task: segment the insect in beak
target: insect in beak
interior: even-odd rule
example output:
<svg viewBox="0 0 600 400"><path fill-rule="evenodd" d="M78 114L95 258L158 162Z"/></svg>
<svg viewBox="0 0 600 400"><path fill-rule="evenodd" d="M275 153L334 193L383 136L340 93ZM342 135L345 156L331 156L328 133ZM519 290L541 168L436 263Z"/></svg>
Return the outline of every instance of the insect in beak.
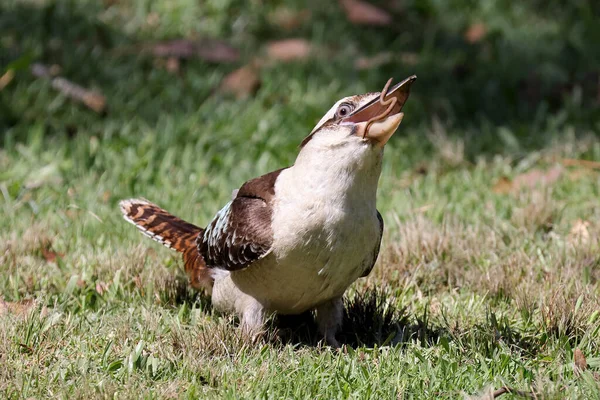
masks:
<svg viewBox="0 0 600 400"><path fill-rule="evenodd" d="M370 127L373 122L379 121L386 118L396 104L398 100L396 97L391 97L386 100L385 97L387 94L388 90L393 78L390 78L387 82L380 94L379 102L382 107L387 105L387 108L380 114L371 118L367 122L363 136L363 138L366 138Z"/></svg>
<svg viewBox="0 0 600 400"><path fill-rule="evenodd" d="M356 135L376 143L383 147L396 130L402 120L403 116L402 109L409 96L410 85L417 79L414 75L399 83L390 89L392 78L389 79L378 97L372 100L342 120L342 124L353 124L358 128L354 131Z"/></svg>

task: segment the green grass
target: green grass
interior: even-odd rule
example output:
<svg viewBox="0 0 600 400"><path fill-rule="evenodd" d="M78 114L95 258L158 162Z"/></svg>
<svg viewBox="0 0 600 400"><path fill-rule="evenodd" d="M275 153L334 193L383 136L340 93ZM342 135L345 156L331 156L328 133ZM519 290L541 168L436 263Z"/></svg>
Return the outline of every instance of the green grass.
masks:
<svg viewBox="0 0 600 400"><path fill-rule="evenodd" d="M598 77L600 30L596 1L532 1L519 5L506 1L432 1L376 2L393 10L394 26L373 29L348 24L336 2L309 2L312 16L293 32L285 32L268 16L280 7L295 8L295 2L195 1L41 1L7 0L0 5L0 76L12 62L17 75L0 93L0 294L12 311L0 307L0 390L4 398L428 398L456 398L481 394L504 385L545 398L600 398L600 170L563 166L558 180L502 194L493 188L497 181L559 166L564 158L600 161ZM208 300L186 288L179 256L142 237L119 217L118 199L140 195L191 221L204 226L243 181L292 163L301 140L338 97L379 89L389 76L399 79L415 72L419 77L406 108L406 119L386 150L378 204L387 224L380 258L370 278L357 282L348 292L349 311L341 337L348 346L338 352L318 344L311 318L272 321L269 335L258 343L250 343L237 332L235 319L212 311ZM265 41L300 35L320 49L304 61L268 64L260 72L262 84L256 95L240 101L213 91L224 75L262 53ZM184 61L176 75L160 67L154 58L134 51L139 43L166 38L208 36L226 39L242 50L240 63L217 65L197 60ZM101 116L57 94L46 81L33 78L26 67L32 61L61 65L63 77L103 92L108 100L108 112ZM357 71L355 59L384 51L395 52L390 62L374 70ZM489 32L481 42L468 44L462 34L473 22L484 22ZM588 370L575 372L573 356L576 347L587 357ZM147 22L154 12L160 17L157 26ZM409 64L400 54L416 55Z"/></svg>

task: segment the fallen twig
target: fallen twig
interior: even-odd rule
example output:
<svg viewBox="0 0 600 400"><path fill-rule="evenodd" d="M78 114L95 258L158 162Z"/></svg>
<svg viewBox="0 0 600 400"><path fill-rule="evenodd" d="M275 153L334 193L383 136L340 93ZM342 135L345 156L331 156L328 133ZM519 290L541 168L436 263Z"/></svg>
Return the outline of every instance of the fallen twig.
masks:
<svg viewBox="0 0 600 400"><path fill-rule="evenodd" d="M492 392L492 398L496 398L504 394L508 393L527 398L535 398L535 396L533 392L527 391L523 391L508 387L509 386L504 386Z"/></svg>
<svg viewBox="0 0 600 400"><path fill-rule="evenodd" d="M39 78L47 78L51 79L51 86L66 96L72 99L82 103L89 108L98 113L104 112L106 105L106 100L105 96L95 91L90 90L59 76L54 77L49 67L38 63L36 63L31 66L31 71L33 75Z"/></svg>
<svg viewBox="0 0 600 400"><path fill-rule="evenodd" d="M240 57L239 51L224 41L214 39L205 38L201 39L176 39L152 43L144 43L135 48L123 49L128 52L132 51L139 52L149 53L157 57L174 57L178 59L185 59L198 58L208 62L219 63L230 63L237 62Z"/></svg>

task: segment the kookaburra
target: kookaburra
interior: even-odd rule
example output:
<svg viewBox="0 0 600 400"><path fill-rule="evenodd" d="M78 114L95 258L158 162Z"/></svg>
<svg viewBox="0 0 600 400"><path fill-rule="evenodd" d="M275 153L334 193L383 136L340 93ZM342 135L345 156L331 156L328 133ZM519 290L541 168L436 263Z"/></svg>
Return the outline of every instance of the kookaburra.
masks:
<svg viewBox="0 0 600 400"><path fill-rule="evenodd" d="M210 295L214 308L220 311L237 313L244 331L259 333L267 317L272 313L299 314L309 310L316 310L316 321L320 332L331 346L339 346L335 337L343 318L343 294L354 281L369 274L378 256L384 224L381 215L376 208L376 195L384 147L403 119L402 109L416 76L412 76L389 89L390 79L381 93L372 93L342 98L330 109L303 141L294 165L248 181L235 191L232 199L215 216L205 229L178 218L148 201L133 199L121 201L120 205L125 219L138 227L143 233L168 247L183 253L185 269L193 287L204 290Z"/></svg>

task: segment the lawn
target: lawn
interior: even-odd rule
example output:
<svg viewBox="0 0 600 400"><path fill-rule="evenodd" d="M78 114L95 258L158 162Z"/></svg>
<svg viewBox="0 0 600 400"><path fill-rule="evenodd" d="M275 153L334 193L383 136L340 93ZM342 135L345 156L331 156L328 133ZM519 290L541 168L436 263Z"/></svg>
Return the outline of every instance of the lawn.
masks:
<svg viewBox="0 0 600 400"><path fill-rule="evenodd" d="M510 390L502 398L600 398L600 46L600 9L596 1L386 1L374 1L394 22L378 27L351 22L338 2L249 1L229 0L3 0L0 5L0 194L0 388L1 398L133 398L484 398L503 386ZM293 163L300 142L324 113L342 96L379 90L391 75L397 80L418 74L399 130L387 146L377 201L386 225L380 258L370 276L355 283L348 292L342 349L332 349L319 342L311 316L272 319L268 333L255 344L240 335L235 318L212 311L209 299L187 287L179 255L143 237L120 217L119 199L142 196L203 227L245 180ZM224 40L240 52L231 61L156 56L149 50L157 42L175 38ZM48 80L31 74L33 62L53 66L60 76L105 95L106 107L100 114L57 91ZM222 79L244 65L261 86L239 97L223 89ZM273 40L301 37L309 50L286 62L271 49Z"/></svg>

